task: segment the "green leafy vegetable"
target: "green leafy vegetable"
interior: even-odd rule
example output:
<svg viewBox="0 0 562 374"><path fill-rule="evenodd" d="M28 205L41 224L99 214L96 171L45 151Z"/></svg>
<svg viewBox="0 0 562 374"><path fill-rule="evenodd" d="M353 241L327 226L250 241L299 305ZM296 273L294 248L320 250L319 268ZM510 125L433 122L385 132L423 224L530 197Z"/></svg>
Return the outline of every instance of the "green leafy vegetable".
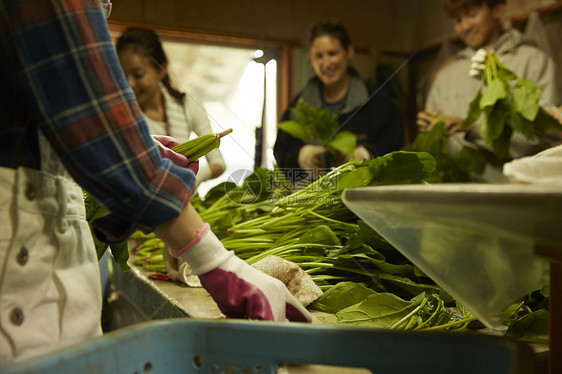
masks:
<svg viewBox="0 0 562 374"><path fill-rule="evenodd" d="M391 245L367 225L358 219L341 201L341 194L344 189L349 188L387 184L424 183L433 174L436 162L428 153L399 151L368 161L353 161L335 168L326 175L294 192L281 173L259 169L248 180L261 181L262 190L255 201L243 201L237 196L250 186L245 182L215 200L201 209L200 214L204 221L209 222L226 247L251 264L269 255L275 255L296 263L309 273L321 288L326 290L343 280L360 282L373 289L383 291L387 285L394 291L408 297L421 291L440 292L424 274L416 273L414 267ZM225 230L214 225L228 214L232 225ZM408 277L409 283L399 279ZM380 250L386 251L384 256Z"/></svg>
<svg viewBox="0 0 562 374"><path fill-rule="evenodd" d="M476 319L474 317L460 318L454 315L454 309L446 307L442 299L436 294L427 295L423 292L414 297L410 301L404 300L391 293L361 292L361 288L354 288L346 284L345 287L350 293L357 292L354 298L347 297L344 302L349 303L361 299L359 302L341 309L331 316L322 316L318 317L323 323L330 324L380 328L425 329L463 329ZM323 299L326 295L322 295L316 304L332 306L328 310L346 305L335 301L333 295L328 295L327 300ZM336 295L342 294L339 289Z"/></svg>
<svg viewBox="0 0 562 374"><path fill-rule="evenodd" d="M112 244L105 243L98 239L93 230L93 222L98 218L107 214L108 210L90 195L84 191L83 193L85 206L86 220L88 222L94 243L98 259L99 260L104 254L107 248L109 247L112 255L123 271L129 271L130 268L127 262L129 257L128 246L126 241L122 243Z"/></svg>
<svg viewBox="0 0 562 374"><path fill-rule="evenodd" d="M457 157L453 157L448 153L447 136L443 120L434 125L430 131L420 132L411 144L407 145L402 149L405 151L428 152L436 161L436 165L434 173L426 180L431 183L448 182L470 182L472 174L482 174L486 164L486 159L482 150L476 148L464 147Z"/></svg>
<svg viewBox="0 0 562 374"><path fill-rule="evenodd" d="M514 131L520 132L529 139L545 138L547 130L562 131L562 125L539 105L542 90L532 81L521 79L501 63L492 51L485 56L484 67L484 74L482 74L482 84L476 96L470 104L466 118L461 122L461 128L466 128L476 122L483 112L484 116L479 132L483 140L492 147L500 160L508 160L510 141Z"/></svg>
<svg viewBox="0 0 562 374"><path fill-rule="evenodd" d="M321 295L313 304L314 309L331 313L335 313L343 309L356 304L360 302L369 296L377 293L373 290L360 283L350 282L340 282Z"/></svg>
<svg viewBox="0 0 562 374"><path fill-rule="evenodd" d="M497 102L497 105L488 106L483 109L485 115L479 130L480 135L487 143L492 144L503 134L507 119L509 115L509 106L503 98L502 100Z"/></svg>
<svg viewBox="0 0 562 374"><path fill-rule="evenodd" d="M218 186L203 198L197 198L194 203L204 221L208 222L227 249L234 251L236 255L251 264L269 255L276 255L301 267L325 293L309 307L334 315L322 317L322 322L328 324L349 325L419 330L482 328L482 324L461 305L430 279L374 230L346 208L341 199L341 192L347 188L393 184L426 183L436 177L436 172L443 170L438 160L425 152L399 151L368 161L348 163L335 168L317 180L295 191L282 172L258 168L239 185L228 183ZM528 307L532 304L538 309L545 307L545 296L536 294L526 302L507 308L504 317L508 326L536 309ZM148 236L143 245L133 251L145 257L142 266L151 266L159 261L162 248ZM431 244L426 248L433 253L437 261L455 261L455 251L435 249ZM431 133L427 146L439 155L443 148L442 134ZM430 244L438 240L452 242L463 239L457 234L452 240L435 229L435 234L426 236ZM473 156L468 148L463 154L466 171ZM467 282L486 282L486 280L472 277ZM502 276L492 265L488 272ZM470 243L466 243L467 250L477 250ZM486 248L481 249L491 257Z"/></svg>
<svg viewBox="0 0 562 374"><path fill-rule="evenodd" d="M548 327L549 323L549 312L545 309L540 309L536 311L525 315L513 322L511 324L506 332L505 336L525 341L534 344L548 344L549 340L549 331Z"/></svg>
<svg viewBox="0 0 562 374"><path fill-rule="evenodd" d="M350 325L360 327L383 327L390 328L407 315L421 303L419 302L409 302L401 299L394 294L386 293L373 293L358 303L346 308L342 309L334 314L334 316L324 317L319 317L320 320L329 324L335 324Z"/></svg>
<svg viewBox="0 0 562 374"><path fill-rule="evenodd" d="M513 105L513 109L526 119L529 121L534 121L539 111L539 107L538 103L540 99L542 92L532 81L526 80L517 80L513 89L512 93Z"/></svg>
<svg viewBox="0 0 562 374"><path fill-rule="evenodd" d="M308 104L302 98L297 101L297 106L291 109L297 118L296 121L284 121L278 124L278 128L286 132L292 136L306 142L317 144L324 145L335 154L340 153L352 155L356 146L356 136L350 131L344 130L340 131L340 126L336 115L324 109L317 108Z"/></svg>
<svg viewBox="0 0 562 374"><path fill-rule="evenodd" d="M479 104L481 109L492 107L500 100L508 97L508 91L506 83L499 79L493 79L489 84L487 88L482 95Z"/></svg>
<svg viewBox="0 0 562 374"><path fill-rule="evenodd" d="M479 89L474 99L470 102L469 106L469 110L467 115L461 122L460 127L464 129L465 128L477 121L480 116L482 112L481 108L480 103L482 99L482 89Z"/></svg>

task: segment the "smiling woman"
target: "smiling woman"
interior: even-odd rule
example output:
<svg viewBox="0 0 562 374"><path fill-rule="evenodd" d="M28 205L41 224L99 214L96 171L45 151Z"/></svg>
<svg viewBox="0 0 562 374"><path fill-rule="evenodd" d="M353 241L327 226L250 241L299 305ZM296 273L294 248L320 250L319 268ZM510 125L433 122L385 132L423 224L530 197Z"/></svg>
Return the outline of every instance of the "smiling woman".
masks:
<svg viewBox="0 0 562 374"><path fill-rule="evenodd" d="M303 177L316 179L321 171L353 159L360 160L383 155L392 151L398 150L404 145L404 125L401 111L381 92L373 90L350 65L355 53L350 37L344 26L338 23L323 22L313 26L310 32L308 52L309 61L314 71L315 75L294 99L280 121L300 121L295 111L300 99L313 107L327 111L336 116L339 127L337 133L329 133L321 138L330 140L343 130L351 131L356 136L356 146L353 154L334 153L319 139L305 142L282 130L278 130L277 138L274 148L274 153L278 164L294 182Z"/></svg>
<svg viewBox="0 0 562 374"><path fill-rule="evenodd" d="M272 150L276 132L278 100L283 105L288 102L289 76L284 70L280 69L280 63L287 60L288 44L275 41L209 34L177 29L157 27L152 29L160 38L162 49L166 57L166 69L171 85L186 95L186 99L201 107L208 116L212 132L219 132L231 127L234 131L221 143L220 150L226 162L226 168L221 176L201 182L196 189L202 197L217 184L231 179L232 174L242 170L253 170L256 165L271 168L274 162ZM131 24L113 21L110 25L114 39L117 40ZM201 170L205 171L210 162L203 157L200 161ZM163 65L163 59L157 59L159 65ZM255 55L258 50L262 52L262 56ZM147 66L155 72L154 66ZM125 59L127 53L121 53ZM131 70L131 79L135 76ZM191 139L196 134L189 134ZM176 138L183 138L185 134Z"/></svg>
<svg viewBox="0 0 562 374"><path fill-rule="evenodd" d="M271 134L275 135L275 128L277 116L277 60L265 58L266 64L256 61L256 49L252 48L222 45L211 45L175 40L163 39L163 45L170 59L169 71L176 85L189 90L189 94L207 111L214 132L219 132L231 127L234 131L221 142L220 150L226 161L226 169L222 175L212 180L201 183L198 187L199 194L203 196L213 187L221 182L232 179L237 172L243 170L253 170L260 157L256 152L264 152L261 157L262 165L272 166L273 158L267 151L273 148L273 140L269 139ZM256 129L261 126L263 131L262 150L257 148ZM201 159L201 165L206 165L207 160Z"/></svg>
<svg viewBox="0 0 562 374"><path fill-rule="evenodd" d="M349 66L354 54L354 49L347 34L343 28L338 28L325 24L320 24L312 30L309 42L309 56L310 62L316 75L323 83L322 89L323 97L329 107L333 104L343 103L343 99L348 92L351 77L348 71ZM339 112L335 108L333 112Z"/></svg>
<svg viewBox="0 0 562 374"><path fill-rule="evenodd" d="M168 71L169 67L168 59L158 34L154 30L141 28L129 28L117 38L116 47L120 62L128 82L133 90L150 130L151 134L171 136L180 142L185 142L193 135L201 136L215 132L211 126L209 116L203 106L184 90L180 90L172 80ZM224 171L226 166L220 150L216 149L204 156L209 163L201 168L197 175L197 184L220 176Z"/></svg>

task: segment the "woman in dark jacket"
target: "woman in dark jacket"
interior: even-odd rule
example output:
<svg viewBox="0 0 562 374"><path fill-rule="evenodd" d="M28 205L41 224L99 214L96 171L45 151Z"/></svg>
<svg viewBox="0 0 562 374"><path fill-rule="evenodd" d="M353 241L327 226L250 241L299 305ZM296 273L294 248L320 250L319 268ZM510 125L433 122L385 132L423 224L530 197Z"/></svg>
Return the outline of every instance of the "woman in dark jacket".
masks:
<svg viewBox="0 0 562 374"><path fill-rule="evenodd" d="M404 127L402 114L395 104L381 91L374 90L349 66L354 53L348 33L342 25L335 23L319 23L312 28L309 39L309 59L316 76L310 80L302 91L294 98L289 107L281 117L281 121L296 120L295 114L291 110L301 98L309 105L328 110L337 115L341 130L353 131L357 138L357 146L353 156L344 155L326 158L327 150L323 144L308 144L279 129L274 149L274 153L278 166L285 171L290 170L292 175L296 175L294 169L311 169L328 168L353 159L358 160L379 156L402 148L404 144Z"/></svg>

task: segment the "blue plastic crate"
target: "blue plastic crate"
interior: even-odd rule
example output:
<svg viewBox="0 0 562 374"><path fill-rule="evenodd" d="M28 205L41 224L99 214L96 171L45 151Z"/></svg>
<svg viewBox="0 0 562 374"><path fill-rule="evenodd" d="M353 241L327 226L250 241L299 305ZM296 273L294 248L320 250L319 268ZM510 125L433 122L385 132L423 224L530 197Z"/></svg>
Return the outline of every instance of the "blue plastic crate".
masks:
<svg viewBox="0 0 562 374"><path fill-rule="evenodd" d="M62 373L112 373L167 373L218 373L241 374L276 373L279 364L305 365L310 364L369 369L374 373L456 373L533 373L534 353L528 345L501 337L472 333L422 332L356 328L338 328L321 325L286 323L255 322L240 320L212 320L174 319L148 322L111 332L103 336L54 353L7 367L0 370L3 374Z"/></svg>

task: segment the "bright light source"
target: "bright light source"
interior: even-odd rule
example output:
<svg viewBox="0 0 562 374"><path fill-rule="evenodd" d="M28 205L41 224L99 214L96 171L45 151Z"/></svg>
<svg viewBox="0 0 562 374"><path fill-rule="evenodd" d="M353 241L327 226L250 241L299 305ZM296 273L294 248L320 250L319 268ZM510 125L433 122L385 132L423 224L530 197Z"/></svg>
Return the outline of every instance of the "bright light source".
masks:
<svg viewBox="0 0 562 374"><path fill-rule="evenodd" d="M254 52L254 56L255 58L259 58L263 56L264 54L263 50L257 50Z"/></svg>

